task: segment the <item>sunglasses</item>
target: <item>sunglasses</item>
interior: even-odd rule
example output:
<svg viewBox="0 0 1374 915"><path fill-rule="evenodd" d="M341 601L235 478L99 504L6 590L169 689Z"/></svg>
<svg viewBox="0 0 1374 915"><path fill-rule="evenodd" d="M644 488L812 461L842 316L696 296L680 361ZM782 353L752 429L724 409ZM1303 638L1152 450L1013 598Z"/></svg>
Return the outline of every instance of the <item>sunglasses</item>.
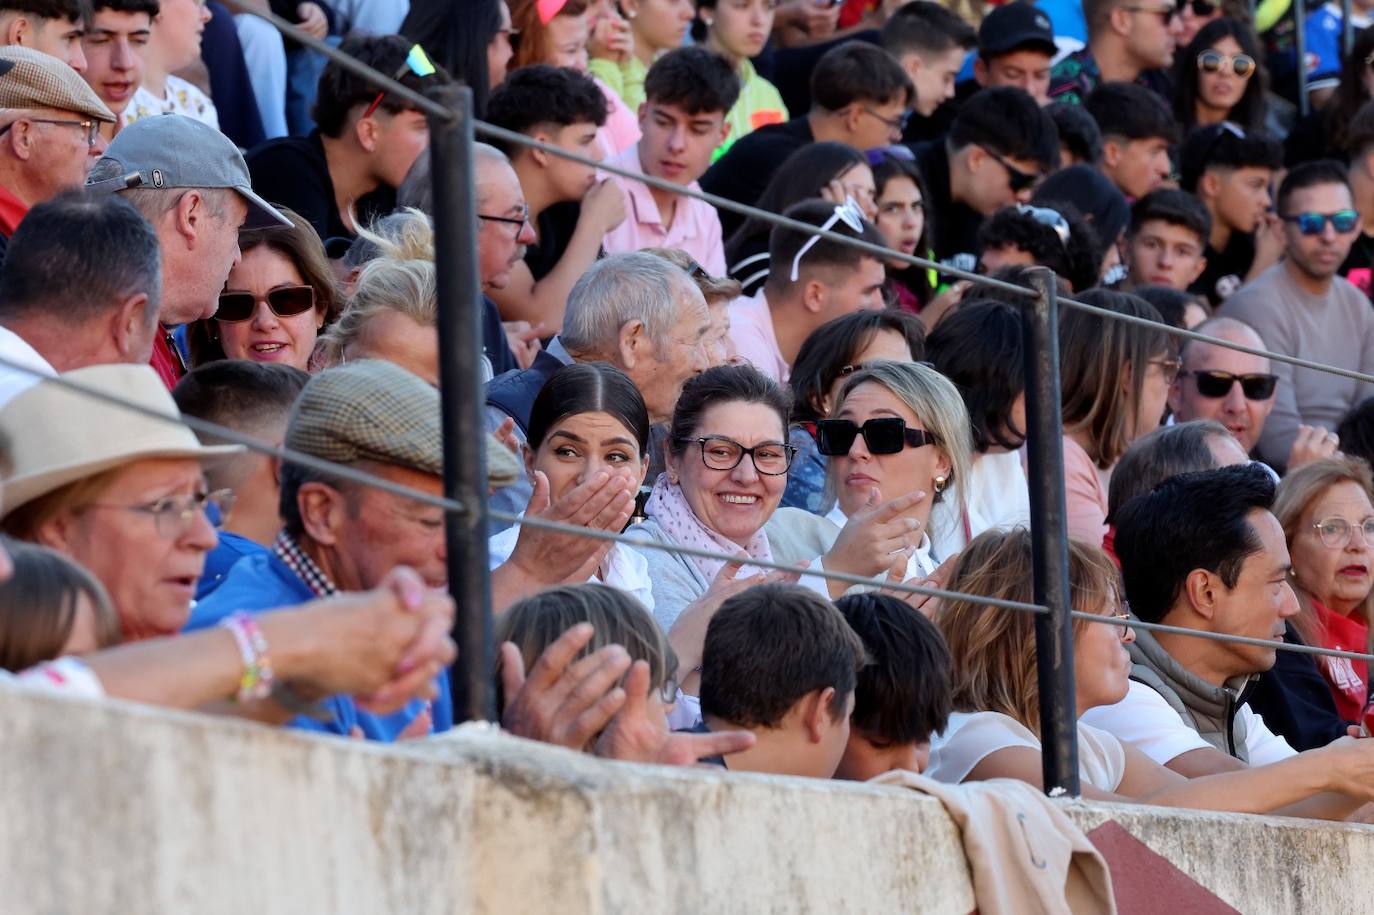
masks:
<svg viewBox="0 0 1374 915"><path fill-rule="evenodd" d="M213 317L219 321L233 323L250 320L255 314L258 301L265 300L273 314L282 318L295 316L311 310L315 307L315 289L307 285L277 287L268 291L262 299L248 292L225 292L220 294L218 308Z"/></svg>
<svg viewBox="0 0 1374 915"><path fill-rule="evenodd" d="M1127 11L1159 16L1166 26L1180 15L1180 8L1176 7L1157 7L1135 6L1127 6L1121 8Z"/></svg>
<svg viewBox="0 0 1374 915"><path fill-rule="evenodd" d="M1213 15L1217 9L1217 4L1204 0L1181 0L1176 6L1180 14L1186 9L1190 9L1195 16L1202 17L1207 17Z"/></svg>
<svg viewBox="0 0 1374 915"><path fill-rule="evenodd" d="M1007 171L1010 189L1014 193L1030 188L1039 180L1040 175L1022 171L1011 164L999 154L985 146L979 147Z"/></svg>
<svg viewBox="0 0 1374 915"><path fill-rule="evenodd" d="M1197 67L1202 72L1212 74L1229 71L1239 78L1247 78L1255 72L1256 64L1253 58L1243 54L1232 56L1225 55L1213 50L1202 51L1197 58Z"/></svg>
<svg viewBox="0 0 1374 915"><path fill-rule="evenodd" d="M1346 233L1355 229L1359 221L1359 213L1353 209L1344 209L1333 213L1306 212L1282 217L1285 222L1296 224L1301 234L1310 236L1321 235L1324 229L1328 220L1337 233Z"/></svg>
<svg viewBox="0 0 1374 915"><path fill-rule="evenodd" d="M864 214L852 196L847 196L844 202L835 206L833 212L819 228L819 232L825 232L833 228L837 222L841 222L856 234L862 236L864 229ZM803 257L821 239L821 235L815 234L799 249L792 263L790 275L790 281L794 283L799 280L799 267Z"/></svg>
<svg viewBox="0 0 1374 915"><path fill-rule="evenodd" d="M1033 206L1025 204L1017 204L1016 209L1018 213L1029 217L1038 224L1053 230L1058 238L1062 247L1067 249L1071 234L1070 227L1066 219L1056 210L1049 208Z"/></svg>
<svg viewBox="0 0 1374 915"><path fill-rule="evenodd" d="M912 429L899 417L870 418L861 426L848 419L831 419L821 420L816 423L816 440L819 453L828 456L848 455L856 438L861 434L871 454L895 454L903 451L906 446L917 447L940 444L938 438L933 434L923 429Z"/></svg>
<svg viewBox="0 0 1374 915"><path fill-rule="evenodd" d="M1198 390L1201 395L1208 398L1221 398L1227 396L1236 382L1240 382L1242 391L1246 399L1254 401L1264 401L1272 397L1275 391L1278 379L1276 375L1261 373L1238 375L1226 372L1200 370L1187 373L1195 378Z"/></svg>

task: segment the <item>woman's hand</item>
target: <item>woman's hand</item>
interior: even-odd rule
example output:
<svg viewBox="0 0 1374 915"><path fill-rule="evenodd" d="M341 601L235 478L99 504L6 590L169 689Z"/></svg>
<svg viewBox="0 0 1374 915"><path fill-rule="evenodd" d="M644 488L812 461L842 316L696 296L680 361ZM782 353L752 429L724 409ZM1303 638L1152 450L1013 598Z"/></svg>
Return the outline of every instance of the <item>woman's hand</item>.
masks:
<svg viewBox="0 0 1374 915"><path fill-rule="evenodd" d="M534 473L534 490L525 515L576 526L619 532L628 522L634 506L634 480L627 474L610 474L602 470L555 501L550 501L548 478L541 472ZM531 577L550 585L566 582L582 582L591 576L613 546L613 542L523 526L509 560Z"/></svg>
<svg viewBox="0 0 1374 915"><path fill-rule="evenodd" d="M634 45L633 33L627 20L613 10L597 17L592 23L587 47L590 57L609 60L621 65L632 56Z"/></svg>
<svg viewBox="0 0 1374 915"><path fill-rule="evenodd" d="M888 574L887 580L894 584L941 589L945 589L955 557L951 557L934 570L931 575L923 578L912 578L903 580L907 565L905 557L894 563ZM939 600L931 595L918 593L901 589L884 587L879 589L879 593L891 596L903 601L929 619L933 619Z"/></svg>
<svg viewBox="0 0 1374 915"><path fill-rule="evenodd" d="M918 491L881 503L881 491L875 486L863 507L850 518L830 549L821 559L824 569L863 576L875 576L893 568L899 558L904 563L921 541L922 520L902 516L927 498L925 491ZM828 584L832 597L839 597L851 584L831 579Z"/></svg>

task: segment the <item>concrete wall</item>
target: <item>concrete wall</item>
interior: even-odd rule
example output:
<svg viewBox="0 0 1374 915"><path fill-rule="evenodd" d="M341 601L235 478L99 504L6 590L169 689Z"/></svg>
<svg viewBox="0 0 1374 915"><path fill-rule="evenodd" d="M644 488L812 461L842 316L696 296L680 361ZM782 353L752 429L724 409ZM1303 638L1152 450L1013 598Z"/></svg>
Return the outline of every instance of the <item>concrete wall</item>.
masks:
<svg viewBox="0 0 1374 915"><path fill-rule="evenodd" d="M403 747L382 747L119 703L96 704L0 689L0 913L365 913L878 912L968 913L975 905L958 835L937 801L896 789L607 763L478 729ZM1076 803L1069 811L1088 830L1110 820L1241 912L1368 911L1374 899L1374 829ZM1142 890L1161 899L1151 876Z"/></svg>

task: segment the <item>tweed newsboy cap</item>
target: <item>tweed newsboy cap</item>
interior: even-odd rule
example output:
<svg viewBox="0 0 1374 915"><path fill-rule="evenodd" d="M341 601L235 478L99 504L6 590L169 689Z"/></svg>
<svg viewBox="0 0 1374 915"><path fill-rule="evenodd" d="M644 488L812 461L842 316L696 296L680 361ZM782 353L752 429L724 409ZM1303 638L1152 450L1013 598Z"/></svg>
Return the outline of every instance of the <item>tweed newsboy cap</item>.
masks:
<svg viewBox="0 0 1374 915"><path fill-rule="evenodd" d="M397 365L381 360L360 360L322 371L309 381L292 410L287 429L285 446L341 465L369 461L395 465L438 476L443 474L443 452L439 393L433 386ZM486 447L489 484L507 485L514 480L520 469L514 455L488 435Z"/></svg>
<svg viewBox="0 0 1374 915"><path fill-rule="evenodd" d="M79 74L57 57L22 46L0 46L0 109L20 109L51 108L82 114L100 121L113 123L116 119L114 115Z"/></svg>

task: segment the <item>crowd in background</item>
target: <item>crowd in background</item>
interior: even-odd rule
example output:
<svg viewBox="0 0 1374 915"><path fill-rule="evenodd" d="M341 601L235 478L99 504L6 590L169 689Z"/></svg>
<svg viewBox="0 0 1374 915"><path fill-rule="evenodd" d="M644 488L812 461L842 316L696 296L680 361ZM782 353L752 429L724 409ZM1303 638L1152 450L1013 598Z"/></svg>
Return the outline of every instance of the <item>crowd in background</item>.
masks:
<svg viewBox="0 0 1374 915"><path fill-rule="evenodd" d="M596 540L530 524L493 523L488 543L503 727L511 733L617 759L862 781L900 769L951 781L1042 778L1033 617L979 600L1033 602L1022 298L956 274L973 271L1023 287L1046 267L1066 298L1057 323L1070 577L1073 633L1080 766L1085 796L1222 810L1365 820L1374 789L1370 672L1364 660L1278 651L1280 642L1367 653L1374 597L1374 385L1269 359L1255 349L1374 374L1374 26L1358 0L1346 52L1339 4L1294 12L1201 0L1055 0L949 7L926 0L275 0L255 4L443 105L465 85L482 120L536 142L473 146L488 484L493 508L622 537ZM24 684L234 715L358 740L421 740L455 726L445 525L430 124L423 111L253 17L204 0L0 0L0 667ZM1251 639L1234 643L1138 629L1136 621ZM245 437L315 461L285 460L235 444ZM700 190L795 222L712 206ZM948 588L964 599L934 599L908 586ZM197 436L179 418L214 424Z"/></svg>

